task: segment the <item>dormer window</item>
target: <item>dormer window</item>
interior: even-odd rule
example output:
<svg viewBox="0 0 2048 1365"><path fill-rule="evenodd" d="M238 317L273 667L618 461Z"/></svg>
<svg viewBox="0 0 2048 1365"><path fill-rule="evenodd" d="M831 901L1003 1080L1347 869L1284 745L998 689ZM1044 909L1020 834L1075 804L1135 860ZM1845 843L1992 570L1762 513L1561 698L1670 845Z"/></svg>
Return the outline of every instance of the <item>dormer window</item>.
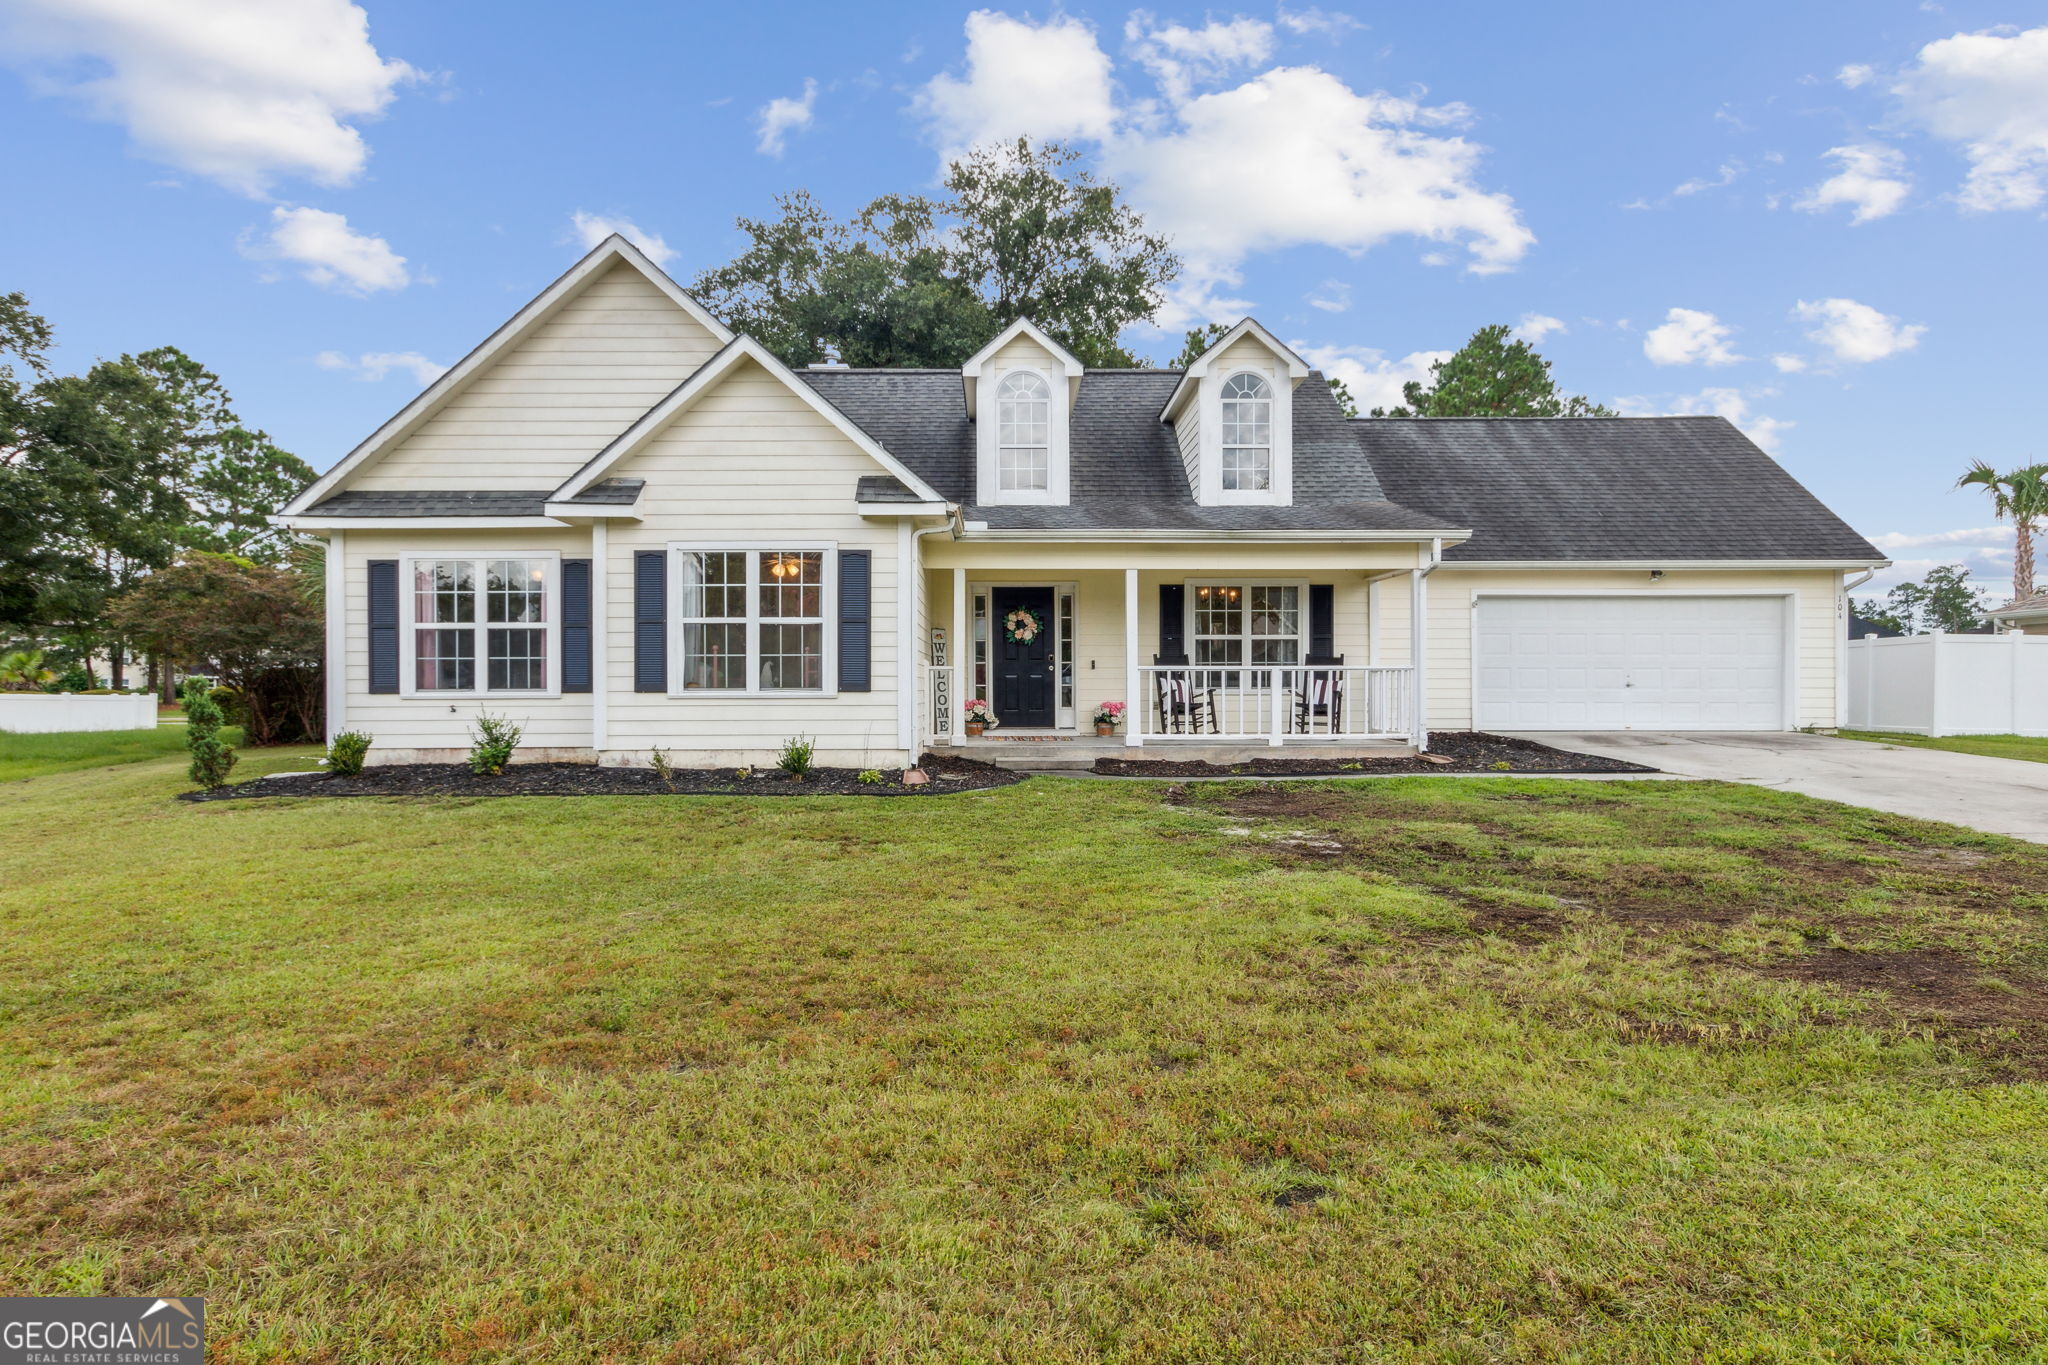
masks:
<svg viewBox="0 0 2048 1365"><path fill-rule="evenodd" d="M1004 492L1041 492L1049 489L1051 464L1051 389L1044 378L1031 371L1015 371L1003 377L998 389L998 488Z"/></svg>
<svg viewBox="0 0 2048 1365"><path fill-rule="evenodd" d="M1227 491L1266 491L1272 487L1273 453L1272 390L1267 380L1253 373L1239 373L1226 380L1221 392L1222 440L1221 487Z"/></svg>

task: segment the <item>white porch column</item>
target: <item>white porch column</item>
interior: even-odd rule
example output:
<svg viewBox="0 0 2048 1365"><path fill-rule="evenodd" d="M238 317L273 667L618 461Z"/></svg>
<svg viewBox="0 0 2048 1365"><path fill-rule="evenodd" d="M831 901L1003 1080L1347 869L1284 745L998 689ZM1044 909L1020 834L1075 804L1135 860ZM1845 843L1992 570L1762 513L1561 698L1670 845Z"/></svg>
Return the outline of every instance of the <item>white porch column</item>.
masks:
<svg viewBox="0 0 2048 1365"><path fill-rule="evenodd" d="M950 660L953 671L952 706L955 713L948 718L948 742L953 745L960 745L964 738L964 724L960 710L966 701L974 699L972 688L972 643L969 637L967 577L965 568L954 568L953 573L952 622Z"/></svg>
<svg viewBox="0 0 2048 1365"><path fill-rule="evenodd" d="M346 624L347 588L344 559L344 533L337 529L329 531L324 562L326 737L331 745L334 736L346 728L347 636Z"/></svg>
<svg viewBox="0 0 2048 1365"><path fill-rule="evenodd" d="M911 520L905 518L898 521L898 553L896 585L894 599L897 616L898 747L907 751L909 761L915 765L920 751L921 719L918 712L918 676L916 623L922 590L922 575L916 564L915 539Z"/></svg>
<svg viewBox="0 0 2048 1365"><path fill-rule="evenodd" d="M1413 689L1411 724L1413 742L1419 751L1426 751L1428 739L1427 704L1426 635L1427 631L1426 586L1427 572L1419 567L1411 572L1411 681Z"/></svg>
<svg viewBox="0 0 2048 1365"><path fill-rule="evenodd" d="M1126 747L1141 747L1140 727L1137 721L1142 706L1138 624L1139 594L1138 569L1128 567L1125 571L1125 624L1126 683L1125 690L1126 718Z"/></svg>
<svg viewBox="0 0 2048 1365"><path fill-rule="evenodd" d="M608 746L608 712L607 625L609 613L609 599L607 587L608 522L599 517L592 524L591 593L592 746L596 760L601 764L603 752Z"/></svg>

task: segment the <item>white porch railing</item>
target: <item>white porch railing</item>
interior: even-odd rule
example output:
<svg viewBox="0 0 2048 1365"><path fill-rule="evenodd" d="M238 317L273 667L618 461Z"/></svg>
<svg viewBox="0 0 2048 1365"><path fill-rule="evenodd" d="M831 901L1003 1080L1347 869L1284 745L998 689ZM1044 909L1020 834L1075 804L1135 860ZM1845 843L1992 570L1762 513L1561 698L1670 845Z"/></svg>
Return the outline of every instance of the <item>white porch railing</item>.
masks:
<svg viewBox="0 0 2048 1365"><path fill-rule="evenodd" d="M1355 739L1409 739L1413 731L1413 668L1404 667L1296 666L1263 667L1147 666L1139 668L1142 696L1134 700L1127 717L1132 733L1140 741L1265 740L1269 745Z"/></svg>

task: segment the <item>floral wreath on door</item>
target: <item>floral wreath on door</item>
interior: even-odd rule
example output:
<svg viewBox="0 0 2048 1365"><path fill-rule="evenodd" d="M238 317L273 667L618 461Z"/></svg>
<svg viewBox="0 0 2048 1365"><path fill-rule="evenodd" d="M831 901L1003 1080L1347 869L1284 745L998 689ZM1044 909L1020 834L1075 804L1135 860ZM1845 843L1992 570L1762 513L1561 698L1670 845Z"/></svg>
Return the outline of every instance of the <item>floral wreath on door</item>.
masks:
<svg viewBox="0 0 2048 1365"><path fill-rule="evenodd" d="M1003 620L1005 638L1010 642L1028 644L1037 638L1044 628L1043 618L1038 611L1025 608L1019 608L1008 613Z"/></svg>

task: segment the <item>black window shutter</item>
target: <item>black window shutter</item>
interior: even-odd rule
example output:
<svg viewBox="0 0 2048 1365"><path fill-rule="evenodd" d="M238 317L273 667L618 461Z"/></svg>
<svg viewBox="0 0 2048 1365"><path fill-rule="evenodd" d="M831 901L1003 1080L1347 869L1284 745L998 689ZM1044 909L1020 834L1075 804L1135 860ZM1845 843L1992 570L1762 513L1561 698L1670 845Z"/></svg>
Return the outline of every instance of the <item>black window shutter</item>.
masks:
<svg viewBox="0 0 2048 1365"><path fill-rule="evenodd" d="M562 659L561 690L566 693L589 693L592 689L592 561L588 559L564 559L561 564L562 620Z"/></svg>
<svg viewBox="0 0 2048 1365"><path fill-rule="evenodd" d="M368 562L368 634L369 668L368 691L373 694L396 694L400 691L398 560L373 560Z"/></svg>
<svg viewBox="0 0 2048 1365"><path fill-rule="evenodd" d="M1334 584L1309 584L1308 618L1309 624L1308 661L1334 657Z"/></svg>
<svg viewBox="0 0 2048 1365"><path fill-rule="evenodd" d="M838 689L847 692L866 692L871 690L871 556L869 551L842 551L838 557Z"/></svg>
<svg viewBox="0 0 2048 1365"><path fill-rule="evenodd" d="M1179 665L1188 663L1185 640L1185 586L1181 584L1161 584L1159 590L1160 607L1158 663L1170 665Z"/></svg>
<svg viewBox="0 0 2048 1365"><path fill-rule="evenodd" d="M659 551L641 551L634 554L634 684L636 692L663 692L667 691L666 660L666 553Z"/></svg>

